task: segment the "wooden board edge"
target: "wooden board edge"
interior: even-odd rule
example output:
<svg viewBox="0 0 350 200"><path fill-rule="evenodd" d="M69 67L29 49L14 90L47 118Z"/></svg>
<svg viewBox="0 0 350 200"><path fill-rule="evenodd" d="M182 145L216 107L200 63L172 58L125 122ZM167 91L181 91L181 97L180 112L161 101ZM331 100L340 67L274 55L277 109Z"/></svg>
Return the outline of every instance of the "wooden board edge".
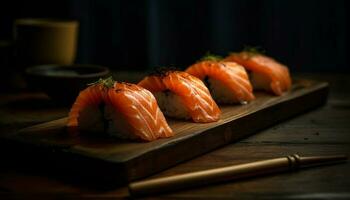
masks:
<svg viewBox="0 0 350 200"><path fill-rule="evenodd" d="M248 123L252 119L252 115L247 115L240 118L201 133L185 140L179 141L161 149L155 149L142 155L143 156L136 157L124 163L123 169L126 169L127 176L129 182L135 180L145 177L166 169L170 167L198 156L230 143L234 142L249 136L257 132L257 131L265 129L279 122L286 120L304 112L309 111L315 108L323 105L327 102L329 90L329 84L326 83L321 84L311 92L303 95L298 96L288 101L282 102L255 112L254 118L258 119L261 125L258 127L253 127ZM169 159L169 157L179 157L182 159ZM269 120L265 120L267 115L272 116ZM194 143L201 149L194 149ZM294 107L293 112L290 111L290 107ZM191 149L191 154L188 153L188 149ZM147 159L151 157L158 159ZM321 101L314 101L315 98Z"/></svg>
<svg viewBox="0 0 350 200"><path fill-rule="evenodd" d="M210 151L253 134L257 131L268 127L278 122L285 120L298 114L322 105L326 102L329 89L328 83L318 83L313 90L306 94L297 96L290 101L282 102L270 107L266 107L256 112L260 119L265 119L265 115L278 115L274 120L264 120L260 122L261 126L253 128L248 123L251 119L251 115L247 115L226 124L205 131L190 138L172 143L161 151L159 148L124 162L114 162L107 160L100 160L96 163L95 158L91 158L87 156L81 155L77 156L63 148L58 149L52 148L45 152L43 148L47 150L47 146L38 145L34 147L27 144L23 141L15 141L12 137L11 140L15 142L28 157L32 154L37 155L37 157L51 163L53 166L58 167L69 174L80 175L80 177L88 175L93 176L93 180L101 181L119 185L131 181L145 177L166 169L170 167L203 154ZM284 109L288 109L292 106L296 106L292 113L286 112L289 115L280 115ZM176 160L167 158L178 155L181 159ZM95 163L94 166L86 167L93 159ZM200 148L194 149L192 143L197 143ZM93 168L96 173L92 174L87 170ZM314 101L315 98L323 100L321 101ZM158 159L148 159L155 156ZM191 154L188 153L188 149L191 149ZM27 149L34 149L31 152ZM238 130L240 134L235 134ZM74 169L71 169L73 165Z"/></svg>

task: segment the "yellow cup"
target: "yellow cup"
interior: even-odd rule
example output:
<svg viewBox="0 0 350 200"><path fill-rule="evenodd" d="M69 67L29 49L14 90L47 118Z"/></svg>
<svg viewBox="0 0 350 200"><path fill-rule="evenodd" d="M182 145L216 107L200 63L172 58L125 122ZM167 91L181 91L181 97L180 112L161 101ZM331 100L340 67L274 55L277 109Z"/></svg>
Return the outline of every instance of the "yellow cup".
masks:
<svg viewBox="0 0 350 200"><path fill-rule="evenodd" d="M78 22L73 20L40 19L38 18L26 18L15 20L14 25L15 54L17 63L22 67L26 67L31 65L46 64L59 64L66 65L73 64L76 56L76 52L78 29Z"/></svg>

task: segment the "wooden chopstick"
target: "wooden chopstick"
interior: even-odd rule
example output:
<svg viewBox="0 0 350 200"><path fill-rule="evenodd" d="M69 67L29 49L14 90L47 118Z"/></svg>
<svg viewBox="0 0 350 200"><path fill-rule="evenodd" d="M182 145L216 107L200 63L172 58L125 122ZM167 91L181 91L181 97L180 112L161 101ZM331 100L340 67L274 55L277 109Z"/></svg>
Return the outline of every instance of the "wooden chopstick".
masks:
<svg viewBox="0 0 350 200"><path fill-rule="evenodd" d="M305 167L310 167L318 165L331 164L347 161L347 156L343 155L323 156L301 157L296 154L283 157L253 162L244 164L236 165L201 171L177 175L166 177L147 180L134 182L129 184L129 191L132 196L140 196L163 193L196 186L230 180L235 180L241 178L252 177L280 172L291 171Z"/></svg>

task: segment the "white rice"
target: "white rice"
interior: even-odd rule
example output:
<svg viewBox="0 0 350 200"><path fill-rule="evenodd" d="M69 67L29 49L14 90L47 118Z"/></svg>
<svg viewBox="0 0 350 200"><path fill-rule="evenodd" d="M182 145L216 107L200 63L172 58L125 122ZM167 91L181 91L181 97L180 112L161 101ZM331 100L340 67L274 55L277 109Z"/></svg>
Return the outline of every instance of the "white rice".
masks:
<svg viewBox="0 0 350 200"><path fill-rule="evenodd" d="M267 90L267 91L271 90L270 87L270 82L271 82L269 78L268 77L263 75L259 73L252 72L250 75L250 80L252 84L254 89L260 89Z"/></svg>
<svg viewBox="0 0 350 200"><path fill-rule="evenodd" d="M87 132L103 132L104 130L104 126L102 118L102 114L98 107L94 106L89 106L79 112L78 122L79 126L79 130Z"/></svg>
<svg viewBox="0 0 350 200"><path fill-rule="evenodd" d="M135 139L138 137L132 133L132 128L121 113L116 111L116 109L109 105L108 105L106 106L105 107L104 114L105 118L108 122L107 129L106 131L108 135L124 139Z"/></svg>
<svg viewBox="0 0 350 200"><path fill-rule="evenodd" d="M165 91L167 92L160 92L154 93L154 95L157 100L158 105L163 113L164 115L175 118L182 119L190 119L191 117L188 112L186 108L181 100L181 97L169 91Z"/></svg>
<svg viewBox="0 0 350 200"><path fill-rule="evenodd" d="M219 80L208 77L208 89L209 89L212 96L215 101L222 104L231 104L238 103L245 104L248 102L244 101L239 101L235 96L233 92L224 84L220 81Z"/></svg>
<svg viewBox="0 0 350 200"><path fill-rule="evenodd" d="M136 139L137 137L133 134L132 134L130 125L126 121L124 117L112 107L110 105L106 105L101 109L104 109L104 116L102 116L102 113L99 107L91 106L87 107L80 112L78 119L79 129L83 132L88 132L100 134L104 134L106 133L111 136L124 139Z"/></svg>

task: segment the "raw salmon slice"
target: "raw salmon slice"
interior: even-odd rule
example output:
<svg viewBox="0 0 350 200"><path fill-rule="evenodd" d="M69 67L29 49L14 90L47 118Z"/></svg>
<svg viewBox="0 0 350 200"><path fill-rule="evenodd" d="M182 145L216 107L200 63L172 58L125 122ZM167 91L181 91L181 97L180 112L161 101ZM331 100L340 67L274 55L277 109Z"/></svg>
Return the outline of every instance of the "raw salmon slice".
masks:
<svg viewBox="0 0 350 200"><path fill-rule="evenodd" d="M79 122L79 118L83 112L87 110L91 110L91 112L96 112L96 116L93 116L94 119L98 118L102 118L100 111L99 106L105 102L107 95L109 89L102 84L95 84L88 87L79 93L79 94L76 100L72 106L68 116L68 122L67 126L72 127L76 127L80 125ZM98 122L92 119L91 118L91 123L96 123ZM102 128L100 127L95 127L98 128Z"/></svg>
<svg viewBox="0 0 350 200"><path fill-rule="evenodd" d="M200 79L205 81L213 97L217 102L222 103L239 103L244 104L255 99L252 86L249 80L248 74L244 68L238 64L234 62L214 60L202 60L192 65L186 69L186 72Z"/></svg>
<svg viewBox="0 0 350 200"><path fill-rule="evenodd" d="M202 123L218 121L220 117L221 112L217 105L210 94L209 90L201 80L185 72L177 71L164 71L145 77L138 85L150 90L155 96L161 109L165 115L172 117L184 119L191 119L195 122L200 122Z"/></svg>
<svg viewBox="0 0 350 200"><path fill-rule="evenodd" d="M134 84L115 82L111 80L101 80L97 83L92 85L81 91L72 107L68 117L68 121L67 125L70 131L78 132L82 131L87 132L106 133L112 136L125 139L134 139L138 140L151 141L161 138L173 136L173 133L166 120L159 108L155 98L151 92L141 87Z"/></svg>
<svg viewBox="0 0 350 200"><path fill-rule="evenodd" d="M268 91L272 91L276 95L282 95L286 91L290 89L292 83L288 67L278 62L272 58L262 54L248 51L244 51L239 53L233 53L224 59L224 61L232 61L237 63L243 66L252 73L251 78L254 89L263 89Z"/></svg>
<svg viewBox="0 0 350 200"><path fill-rule="evenodd" d="M109 90L108 94L109 100L107 108L109 108L107 112L107 119L111 119L114 123L118 133L127 134L131 133L141 139L147 141L152 141L161 138L173 136L173 132L169 126L163 114L159 108L155 98L151 92L135 84L123 83L118 83L116 82L113 89Z"/></svg>

